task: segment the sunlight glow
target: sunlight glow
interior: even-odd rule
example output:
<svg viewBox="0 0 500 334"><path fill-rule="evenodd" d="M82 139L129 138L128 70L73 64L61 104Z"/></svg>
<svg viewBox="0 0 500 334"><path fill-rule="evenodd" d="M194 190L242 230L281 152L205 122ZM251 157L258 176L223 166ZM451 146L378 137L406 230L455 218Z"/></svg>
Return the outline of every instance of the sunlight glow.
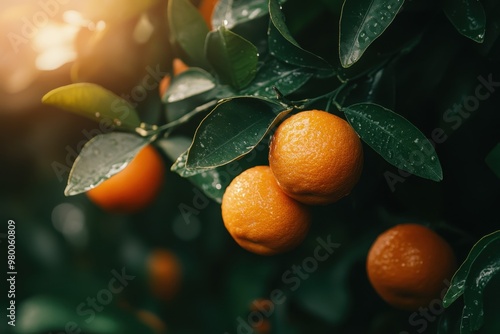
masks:
<svg viewBox="0 0 500 334"><path fill-rule="evenodd" d="M66 63L73 61L76 57L76 52L74 46L74 40L80 28L76 26L68 24L60 24L52 22L41 28L38 33L33 42L33 48L37 51L38 55L36 59L36 67L40 70L53 70L58 68Z"/></svg>

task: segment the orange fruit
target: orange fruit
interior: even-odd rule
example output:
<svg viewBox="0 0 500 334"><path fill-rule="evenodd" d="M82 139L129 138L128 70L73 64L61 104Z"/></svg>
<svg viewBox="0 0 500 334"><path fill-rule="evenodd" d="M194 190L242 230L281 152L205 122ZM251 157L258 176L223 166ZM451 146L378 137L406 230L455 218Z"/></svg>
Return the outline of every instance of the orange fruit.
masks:
<svg viewBox="0 0 500 334"><path fill-rule="evenodd" d="M180 58L174 58L172 62L172 68L173 76L176 76L183 72L184 72L189 69L189 66L184 63ZM165 77L163 77L159 84L159 91L160 97L164 97L163 96L168 89L170 85L171 80L171 76L167 74Z"/></svg>
<svg viewBox="0 0 500 334"><path fill-rule="evenodd" d="M307 234L311 221L309 209L305 206L286 195L277 184L268 166L257 166L246 170L233 179L226 189L222 199L222 216L226 229L238 244L246 250L263 255L271 255L284 252L293 249L301 243Z"/></svg>
<svg viewBox="0 0 500 334"><path fill-rule="evenodd" d="M450 245L436 233L427 227L416 224L400 224L380 234L371 247L367 259L367 271L369 280L377 293L389 304L400 309L413 311L421 307L428 306L433 299L439 298L446 288L446 281L451 279L456 269L456 258Z"/></svg>
<svg viewBox="0 0 500 334"><path fill-rule="evenodd" d="M168 89L170 85L171 79L171 77L168 73L167 75L163 77L159 84L159 91L160 97L164 97L163 96Z"/></svg>
<svg viewBox="0 0 500 334"><path fill-rule="evenodd" d="M144 147L128 165L121 171L114 175L86 193L91 201L106 211L114 213L124 213L128 214L137 212L144 209L153 202L160 190L164 180L165 167L161 155L150 145Z"/></svg>
<svg viewBox="0 0 500 334"><path fill-rule="evenodd" d="M179 289L181 284L182 276L182 272L181 265L176 255L170 251L165 249L157 249L151 253L147 263L147 270L149 274L149 285L152 294L160 299L167 301L171 300Z"/></svg>
<svg viewBox="0 0 500 334"><path fill-rule="evenodd" d="M253 318L248 318L253 320L251 324L254 331L259 334L269 334L271 331L271 324L269 318L273 313L275 308L274 304L271 300L267 299L257 299L252 302L250 307L250 311L260 313L262 318L257 317Z"/></svg>
<svg viewBox="0 0 500 334"><path fill-rule="evenodd" d="M163 334L167 332L166 329L167 328L164 322L154 313L150 311L146 310L137 310L136 314L139 320L146 324L148 327L152 329L154 333L159 334Z"/></svg>
<svg viewBox="0 0 500 334"><path fill-rule="evenodd" d="M199 5L198 8L202 16L209 27L212 28L212 22L211 24L212 16L213 12L218 0L201 0Z"/></svg>
<svg viewBox="0 0 500 334"><path fill-rule="evenodd" d="M358 181L362 171L363 161L363 151L361 142L357 134L351 126L344 120L327 112L318 110L302 111L292 116L281 123L274 134L270 145L269 162L272 171L278 183L285 193L304 204L315 205L320 205L332 203L349 194Z"/></svg>

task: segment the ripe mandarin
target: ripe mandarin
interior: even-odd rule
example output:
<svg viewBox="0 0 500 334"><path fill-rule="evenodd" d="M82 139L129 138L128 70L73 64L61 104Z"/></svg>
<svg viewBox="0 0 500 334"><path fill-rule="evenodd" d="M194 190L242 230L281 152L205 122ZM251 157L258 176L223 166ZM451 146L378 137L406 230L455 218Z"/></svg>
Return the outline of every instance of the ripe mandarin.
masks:
<svg viewBox="0 0 500 334"><path fill-rule="evenodd" d="M142 149L130 163L121 171L114 175L86 193L90 200L104 210L109 212L126 214L135 213L144 209L153 202L160 190L164 180L165 168L163 160L160 154L150 145Z"/></svg>
<svg viewBox="0 0 500 334"><path fill-rule="evenodd" d="M450 245L442 238L432 230L424 226L416 224L400 224L380 234L371 247L367 259L367 269L368 277L372 285L381 298L394 307L406 310L415 310L421 307L426 307L433 299L440 298L440 294L446 289L445 281L451 279L456 269L456 258Z"/></svg>
<svg viewBox="0 0 500 334"><path fill-rule="evenodd" d="M230 234L239 245L249 251L263 255L271 255L291 250L300 244L307 234L311 221L309 209L305 206L286 195L277 184L268 166L257 166L246 170L231 181L222 198L222 215L225 226Z"/></svg>
<svg viewBox="0 0 500 334"><path fill-rule="evenodd" d="M363 151L361 142L357 134L351 126L344 120L327 112L318 110L302 111L292 116L281 123L274 134L270 145L269 160L270 167L279 185L285 193L304 204L315 205L322 205L332 203L349 194L359 179L362 171L363 161Z"/></svg>

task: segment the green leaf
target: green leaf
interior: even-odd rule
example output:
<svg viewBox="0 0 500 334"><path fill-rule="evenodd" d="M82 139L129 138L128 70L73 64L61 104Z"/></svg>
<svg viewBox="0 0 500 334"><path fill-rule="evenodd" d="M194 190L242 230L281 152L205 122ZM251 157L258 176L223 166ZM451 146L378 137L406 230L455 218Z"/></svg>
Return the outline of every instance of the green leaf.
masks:
<svg viewBox="0 0 500 334"><path fill-rule="evenodd" d="M485 11L481 2L477 0L445 0L443 3L443 10L450 21L460 34L476 42L481 43L484 41L486 26L486 16Z"/></svg>
<svg viewBox="0 0 500 334"><path fill-rule="evenodd" d="M365 0L353 1L345 0L342 10L340 22L340 36L339 53L342 66L346 68L351 66L358 61L366 50L387 28L393 21L403 4L405 0Z"/></svg>
<svg viewBox="0 0 500 334"><path fill-rule="evenodd" d="M198 66L206 69L210 68L205 57L205 40L209 30L207 25L197 8L188 0L170 0L168 4L168 19L169 25L173 39L178 42L181 47L191 59L194 63L193 66Z"/></svg>
<svg viewBox="0 0 500 334"><path fill-rule="evenodd" d="M397 167L418 176L436 181L442 180L442 171L440 163L433 146L429 140L412 124L401 116L379 105L371 103L358 103L342 109L350 123L363 140L387 161Z"/></svg>
<svg viewBox="0 0 500 334"><path fill-rule="evenodd" d="M244 95L253 95L263 97L276 97L276 93L273 87L275 87L285 96L294 92L305 84L313 75L313 71L284 63L273 57L270 57L270 59L266 60L263 65L258 71L256 76L252 83L240 92Z"/></svg>
<svg viewBox="0 0 500 334"><path fill-rule="evenodd" d="M189 150L186 165L186 169L208 169L220 166L235 160L250 152L265 136L275 124L292 110L285 110L281 104L267 100L251 97L237 97L220 103L202 122L196 131L193 142Z"/></svg>
<svg viewBox="0 0 500 334"><path fill-rule="evenodd" d="M462 319L466 319L465 324L463 320L461 327L463 333L463 328L467 326L471 333L478 330L482 327L484 320L484 312L483 308L484 296L484 290L494 276L500 274L500 231L493 233L497 237L488 244L475 259L472 263L469 269L469 273L466 278L464 290L464 307Z"/></svg>
<svg viewBox="0 0 500 334"><path fill-rule="evenodd" d="M211 74L200 68L192 67L185 71L174 77L169 87L162 98L163 103L172 103L177 102L208 91L216 87L215 79Z"/></svg>
<svg viewBox="0 0 500 334"><path fill-rule="evenodd" d="M171 170L186 178L194 185L204 193L207 197L213 199L220 204L225 190L234 176L235 176L244 170L238 166L239 170L235 170L227 165L222 167L209 170L196 170L193 172L185 168L185 163L187 159L187 150L193 141L188 138L181 136L176 136L158 140L157 144L175 163L172 165Z"/></svg>
<svg viewBox="0 0 500 334"><path fill-rule="evenodd" d="M267 145L261 143L255 147L252 151L243 158L213 169L190 169L186 168L186 163L188 155L187 150L180 155L172 166L171 170L188 179L193 184L203 191L206 196L214 200L218 203L222 203L222 197L227 187L230 183L232 179L248 168L258 165L263 165L268 163Z"/></svg>
<svg viewBox="0 0 500 334"><path fill-rule="evenodd" d="M227 86L217 84L216 80L211 74L200 68L191 68L186 71L174 77L169 88L165 93L163 97L163 102L166 103L166 117L169 123L176 120L190 113L197 114L196 110L202 111L207 109L219 99L233 95L235 93ZM206 108L202 107L206 104Z"/></svg>
<svg viewBox="0 0 500 334"><path fill-rule="evenodd" d="M498 309L498 299L493 300L496 305L491 305L485 297L487 287L496 291L494 287L489 287L490 282L498 282L500 275L500 229L482 238L473 246L466 259L454 276L451 285L443 299L443 306L450 307L462 294L464 297L464 305L461 319L460 330L460 334L476 333L483 325L485 321L485 311L486 307ZM498 326L497 317L491 317L490 313L488 326Z"/></svg>
<svg viewBox="0 0 500 334"><path fill-rule="evenodd" d="M133 134L117 132L113 133L98 135L86 143L73 165L65 192L65 196L72 196L89 190L95 187L110 177L124 169L140 150L150 142L150 138L141 137Z"/></svg>
<svg viewBox="0 0 500 334"><path fill-rule="evenodd" d="M249 84L255 76L257 67L258 57L258 52L256 47L251 43L242 37L232 32L221 26L218 30L210 32L207 37L206 44L206 53L209 61L217 73L220 77L222 82L228 83L238 90Z"/></svg>
<svg viewBox="0 0 500 334"><path fill-rule="evenodd" d="M322 58L302 48L292 36L285 22L285 18L281 10L280 3L276 0L269 0L269 10L271 21L269 27L268 39L269 43L269 50L271 54L287 63L299 66L333 71L332 67Z"/></svg>
<svg viewBox="0 0 500 334"><path fill-rule="evenodd" d="M214 12L212 16L212 23L213 27L225 26L226 28L230 29L239 24L254 20L268 14L268 0L219 0L214 9Z"/></svg>
<svg viewBox="0 0 500 334"><path fill-rule="evenodd" d="M499 179L500 177L500 143L498 143L488 154L485 159L485 161L488 166Z"/></svg>
<svg viewBox="0 0 500 334"><path fill-rule="evenodd" d="M98 85L90 83L76 83L57 88L49 92L43 96L42 101L45 104L50 105L75 113L93 120L97 122L106 122L106 127L114 126L119 129L133 131L140 126L141 122L133 106L122 98Z"/></svg>
<svg viewBox="0 0 500 334"><path fill-rule="evenodd" d="M346 87L342 89L336 97L336 102L341 105L349 105L357 103L360 101L368 102L382 105L394 108L396 99L395 94L396 92L394 71L392 67L388 66L389 67L384 67L371 75L367 76L362 79L351 82Z"/></svg>
<svg viewBox="0 0 500 334"><path fill-rule="evenodd" d="M473 247L469 253L466 259L457 271L452 279L451 285L443 299L443 306L448 307L463 294L466 287L466 282L471 271L471 268L473 264L483 251L489 247L493 242L497 242L500 238L500 230L485 236L478 241Z"/></svg>

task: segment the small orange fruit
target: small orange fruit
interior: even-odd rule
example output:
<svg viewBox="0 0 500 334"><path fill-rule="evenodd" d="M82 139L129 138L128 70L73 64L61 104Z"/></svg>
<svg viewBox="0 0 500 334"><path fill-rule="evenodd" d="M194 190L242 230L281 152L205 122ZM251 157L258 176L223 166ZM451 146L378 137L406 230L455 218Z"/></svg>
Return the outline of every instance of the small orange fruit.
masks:
<svg viewBox="0 0 500 334"><path fill-rule="evenodd" d="M311 220L309 211L307 207L287 196L277 184L268 166L257 166L246 170L235 178L226 189L222 199L222 216L225 226L230 234L239 245L249 251L263 255L271 255L291 250L300 244L307 234Z"/></svg>
<svg viewBox="0 0 500 334"><path fill-rule="evenodd" d="M440 294L446 289L445 281L451 279L456 269L456 258L450 245L442 238L432 230L424 226L416 224L400 224L380 234L371 247L367 259L367 269L368 277L372 285L381 298L391 305L397 308L412 311L422 307L428 306L433 299L440 298Z"/></svg>
<svg viewBox="0 0 500 334"><path fill-rule="evenodd" d="M184 72L189 69L189 66L184 63L180 58L174 58L172 62L172 68L173 76L176 76L183 72ZM159 86L159 91L160 97L164 97L163 96L168 89L170 85L171 80L171 76L167 74L166 76L161 79Z"/></svg>
<svg viewBox="0 0 500 334"><path fill-rule="evenodd" d="M327 112L318 110L311 110L295 114L281 123L274 134L270 145L269 162L272 171L278 183L285 193L304 204L317 205L332 203L349 194L361 175L363 163L363 153L361 141L352 127L344 120Z"/></svg>
<svg viewBox="0 0 500 334"><path fill-rule="evenodd" d="M148 327L152 329L154 333L159 334L163 334L168 332L166 330L167 328L164 322L154 313L150 311L146 310L137 310L136 314L139 320L146 324Z"/></svg>
<svg viewBox="0 0 500 334"><path fill-rule="evenodd" d="M257 334L269 334L271 331L271 324L269 318L273 313L275 308L274 304L271 300L262 298L263 299L257 299L253 301L250 307L250 311L254 313L261 314L261 317L254 317L248 316L252 321L251 325L254 330Z"/></svg>
<svg viewBox="0 0 500 334"><path fill-rule="evenodd" d="M152 294L160 299L167 301L172 299L180 288L182 277L182 271L180 263L176 255L170 251L165 249L157 249L150 254L147 265L149 276L149 284Z"/></svg>
<svg viewBox="0 0 500 334"><path fill-rule="evenodd" d="M150 145L142 149L130 163L122 170L86 193L91 201L106 211L114 213L135 213L144 209L153 202L160 190L164 180L165 168L163 160L160 154Z"/></svg>
<svg viewBox="0 0 500 334"><path fill-rule="evenodd" d="M159 91L160 97L164 97L163 96L168 89L170 85L171 80L171 76L168 74L161 79L161 80L159 84Z"/></svg>

